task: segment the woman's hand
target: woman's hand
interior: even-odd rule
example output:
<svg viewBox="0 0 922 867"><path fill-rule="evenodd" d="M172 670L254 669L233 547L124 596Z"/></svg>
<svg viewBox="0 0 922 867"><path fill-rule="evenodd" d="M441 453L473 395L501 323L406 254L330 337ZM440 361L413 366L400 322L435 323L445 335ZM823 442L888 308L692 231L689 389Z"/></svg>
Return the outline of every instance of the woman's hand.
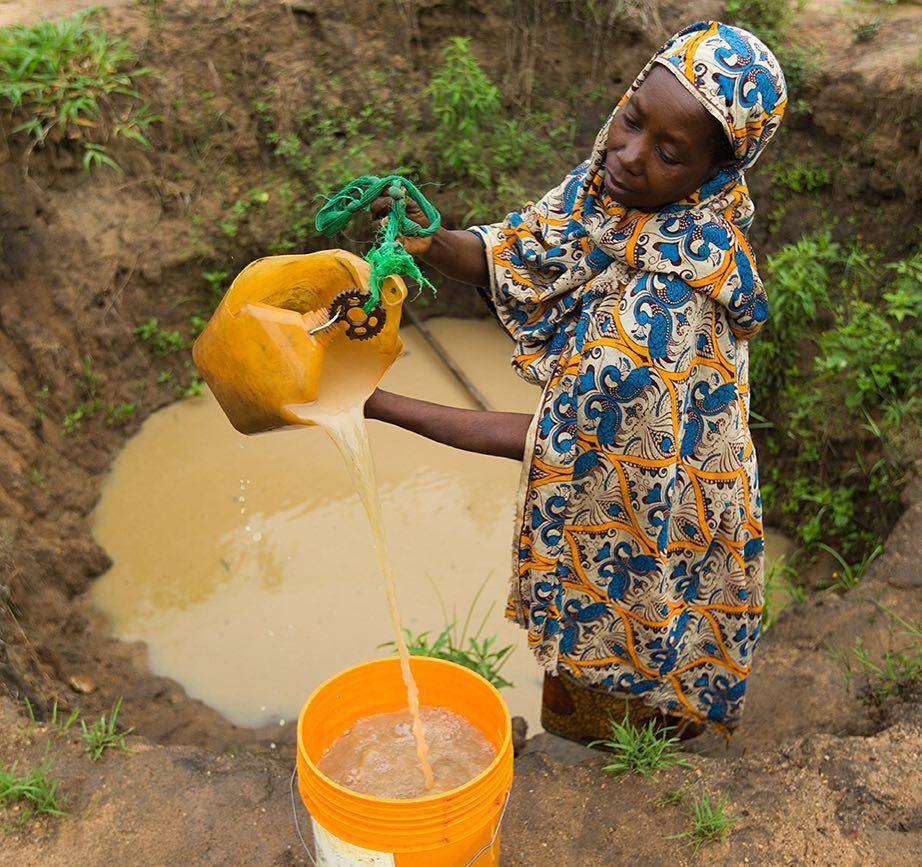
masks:
<svg viewBox="0 0 922 867"><path fill-rule="evenodd" d="M482 287L489 286L489 281L484 246L478 236L466 230L446 230L443 225L429 237L414 237L398 236L398 240L406 251L441 273L460 282ZM376 232L385 225L393 198L386 196L375 198L371 205L372 226ZM406 216L425 228L430 222L416 202L407 198Z"/></svg>
<svg viewBox="0 0 922 867"><path fill-rule="evenodd" d="M393 198L388 196L377 197L371 204L372 226L376 233L387 223L389 210L393 203ZM398 236L397 239L408 253L424 259L432 244L432 236L420 237ZM406 197L406 216L424 228L429 226L429 220L415 201Z"/></svg>

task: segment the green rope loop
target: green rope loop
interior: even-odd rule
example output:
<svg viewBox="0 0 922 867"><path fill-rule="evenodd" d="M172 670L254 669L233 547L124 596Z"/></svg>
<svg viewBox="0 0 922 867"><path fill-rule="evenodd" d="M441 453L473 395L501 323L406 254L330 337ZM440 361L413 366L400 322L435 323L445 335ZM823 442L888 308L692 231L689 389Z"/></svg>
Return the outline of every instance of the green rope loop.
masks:
<svg viewBox="0 0 922 867"><path fill-rule="evenodd" d="M375 199L385 194L393 198L388 219L376 238L375 245L364 257L372 268L369 282L370 296L363 309L368 312L379 303L381 287L386 276L397 274L407 276L435 292L435 288L421 272L414 259L396 239L400 237L427 237L435 233L441 225L441 216L437 210L411 181L399 175L392 174L382 178L366 174L356 178L332 196L316 214L315 225L318 232L329 236L343 229L358 211L367 210ZM429 222L428 226L422 226L406 216L406 200L407 196L417 203Z"/></svg>

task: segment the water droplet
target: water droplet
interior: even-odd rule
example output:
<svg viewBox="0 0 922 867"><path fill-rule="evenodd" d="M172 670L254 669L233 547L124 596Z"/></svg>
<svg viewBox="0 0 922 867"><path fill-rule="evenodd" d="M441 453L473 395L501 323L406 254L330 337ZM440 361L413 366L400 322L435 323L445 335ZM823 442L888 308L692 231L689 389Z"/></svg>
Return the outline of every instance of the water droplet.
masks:
<svg viewBox="0 0 922 867"><path fill-rule="evenodd" d="M274 742L270 742L270 748L272 749L276 749L276 743Z"/></svg>
<svg viewBox="0 0 922 867"><path fill-rule="evenodd" d="M238 502L242 502L240 503L246 502L246 498L242 495L238 497Z"/></svg>
<svg viewBox="0 0 922 867"><path fill-rule="evenodd" d="M262 712L265 712L267 708L265 707L267 706L261 706L261 708L260 708Z"/></svg>
<svg viewBox="0 0 922 867"><path fill-rule="evenodd" d="M279 722L279 726L282 727L286 724L286 721L284 719L280 719Z"/></svg>
<svg viewBox="0 0 922 867"><path fill-rule="evenodd" d="M251 529L251 525L247 524L245 527L245 531L248 532L250 532L252 528Z"/></svg>

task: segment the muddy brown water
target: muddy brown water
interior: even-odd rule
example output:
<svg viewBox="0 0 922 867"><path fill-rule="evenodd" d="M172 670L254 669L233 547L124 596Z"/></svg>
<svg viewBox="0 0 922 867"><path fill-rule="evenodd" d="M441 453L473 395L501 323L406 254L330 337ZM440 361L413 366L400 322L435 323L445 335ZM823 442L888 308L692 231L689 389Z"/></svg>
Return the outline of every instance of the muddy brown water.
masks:
<svg viewBox="0 0 922 867"><path fill-rule="evenodd" d="M428 756L434 776L433 784L424 786L412 730L413 720L408 712L382 713L360 719L330 745L318 761L318 768L330 779L357 792L380 798L413 798L448 791L466 783L487 768L496 756L496 750L481 731L466 718L443 707L422 706L421 713L429 748Z"/></svg>
<svg viewBox="0 0 922 867"><path fill-rule="evenodd" d="M145 642L152 671L177 680L187 691L241 726L291 720L315 686L344 668L390 652L378 646L391 639L382 584L364 511L342 460L324 431L316 427L245 437L233 430L211 395L171 405L150 417L116 459L94 516L93 534L113 559L113 567L93 585L92 597L122 640ZM471 620L470 633L486 618L483 634L516 647L502 674L516 685L503 691L512 714L526 717L532 730L538 729L541 679L520 630L502 617L510 564L519 463L456 451L373 421L369 426L403 622L414 633L430 630L434 639L449 618L462 626L480 585L484 588ZM511 344L492 320L435 319L429 327L496 409L533 412L539 392L514 375L509 365ZM413 328L403 329L406 354L388 371L384 387L428 400L473 407L468 394ZM783 538L770 532L767 549L770 560L789 547Z"/></svg>

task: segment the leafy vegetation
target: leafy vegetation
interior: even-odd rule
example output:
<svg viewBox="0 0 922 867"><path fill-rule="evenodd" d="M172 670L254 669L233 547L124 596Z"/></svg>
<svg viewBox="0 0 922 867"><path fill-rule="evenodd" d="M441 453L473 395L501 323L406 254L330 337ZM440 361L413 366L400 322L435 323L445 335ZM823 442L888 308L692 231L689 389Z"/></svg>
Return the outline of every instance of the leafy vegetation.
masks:
<svg viewBox="0 0 922 867"><path fill-rule="evenodd" d="M825 186L831 182L831 176L829 171L826 167L798 162L785 168L777 168L771 179L775 185L780 186L797 193L812 192Z"/></svg>
<svg viewBox="0 0 922 867"><path fill-rule="evenodd" d="M28 135L36 147L51 142L77 141L83 149L83 164L86 169L103 165L119 170L119 166L106 149L112 140L127 139L150 149L148 130L158 119L141 100L135 82L149 71L138 66L136 54L125 40L109 36L92 25L93 10L86 10L70 17L45 20L33 25L17 25L0 29L0 97L14 121L13 132Z"/></svg>
<svg viewBox="0 0 922 867"><path fill-rule="evenodd" d="M478 589L469 607L460 632L456 629L457 617L453 617L435 639L431 639L431 630L414 635L411 630L404 630L410 654L447 660L471 669L499 689L515 686L501 675L501 671L514 649L514 644L499 648L495 646L498 640L496 636L481 637L494 605L489 605L473 635L468 634L475 609L486 584L486 579ZM379 647L395 649L395 642L385 642ZM449 619L440 595L439 599L446 621Z"/></svg>
<svg viewBox="0 0 922 867"><path fill-rule="evenodd" d="M762 624L763 632L771 628L777 621L778 615L786 603L797 604L803 604L806 598L806 590L799 581L799 571L782 556L773 562L767 571L765 578L764 599L762 615Z"/></svg>
<svg viewBox="0 0 922 867"><path fill-rule="evenodd" d="M525 160L553 167L559 159L559 145L572 146L575 129L574 125L553 127L547 114L530 112L510 117L503 110L499 90L482 69L470 46L470 38L456 37L449 40L442 52L442 64L433 74L428 89L432 109L438 121L434 139L436 147L435 166L441 175L474 184L474 190L465 197L469 209L467 220L485 214L498 202L508 202L510 207L524 198L524 190L509 174L509 167L521 165Z"/></svg>
<svg viewBox="0 0 922 867"><path fill-rule="evenodd" d="M766 419L756 432L763 448L762 496L769 518L794 534L804 546L829 552L839 564L835 586L844 590L858 582L879 551L875 551L900 512L899 493L905 481L921 419L917 384L922 380L922 334L917 324L922 313L922 253L889 263L882 262L878 252L854 239L849 243L836 242L828 229L809 234L769 256L764 271L773 309L769 322L751 346L754 415Z"/></svg>
<svg viewBox="0 0 922 867"><path fill-rule="evenodd" d="M712 799L707 793L703 793L690 807L691 828L687 831L667 838L686 841L693 846L696 853L704 844L722 840L727 836L737 819L727 812L726 799L721 795L717 795Z"/></svg>
<svg viewBox="0 0 922 867"><path fill-rule="evenodd" d="M493 649L498 639L495 635L482 639L476 636L458 639L453 634L456 624L449 624L434 640L430 640L430 632L425 632L415 635L409 630L405 630L409 654L441 659L457 663L479 674L498 688L508 688L514 685L500 674L501 669L514 649L513 645ZM394 641L380 646L394 648Z"/></svg>
<svg viewBox="0 0 922 867"><path fill-rule="evenodd" d="M634 772L644 776L652 776L658 769L669 766L691 767L690 761L680 751L681 741L672 734L673 730L659 725L656 720L649 720L644 726L637 726L626 717L621 721L611 720L612 737L592 742L589 746L603 746L614 754L604 770L616 773Z"/></svg>
<svg viewBox="0 0 922 867"><path fill-rule="evenodd" d="M82 736L85 752L93 761L97 761L107 749L127 750L125 739L134 731L133 727L121 731L116 728L118 715L121 707L122 699L119 697L109 714L103 714L97 722L87 725L86 720L81 720Z"/></svg>
<svg viewBox="0 0 922 867"><path fill-rule="evenodd" d="M922 621L909 621L886 609L885 613L890 619L888 647L877 660L865 646L861 637L856 638L851 648L843 652L834 653L844 665L847 683L861 677L865 697L869 704L879 704L888 698L900 695L922 678Z"/></svg>
<svg viewBox="0 0 922 867"><path fill-rule="evenodd" d="M20 771L18 761L0 771L0 806L5 808L16 807L20 810L18 820L20 824L37 815L64 816L65 797L59 792L60 781L50 777L51 763L47 754L41 763L30 770Z"/></svg>

